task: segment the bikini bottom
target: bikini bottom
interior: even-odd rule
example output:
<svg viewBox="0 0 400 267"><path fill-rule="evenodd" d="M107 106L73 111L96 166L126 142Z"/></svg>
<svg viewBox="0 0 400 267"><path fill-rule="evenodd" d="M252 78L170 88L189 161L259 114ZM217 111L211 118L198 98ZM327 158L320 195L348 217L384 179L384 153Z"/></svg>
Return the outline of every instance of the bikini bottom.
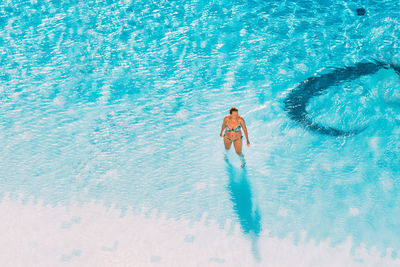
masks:
<svg viewBox="0 0 400 267"><path fill-rule="evenodd" d="M234 139L232 139L226 136L226 139L227 137L230 141L235 142L235 141L243 138L243 134L241 137ZM225 133L224 136L225 138Z"/></svg>

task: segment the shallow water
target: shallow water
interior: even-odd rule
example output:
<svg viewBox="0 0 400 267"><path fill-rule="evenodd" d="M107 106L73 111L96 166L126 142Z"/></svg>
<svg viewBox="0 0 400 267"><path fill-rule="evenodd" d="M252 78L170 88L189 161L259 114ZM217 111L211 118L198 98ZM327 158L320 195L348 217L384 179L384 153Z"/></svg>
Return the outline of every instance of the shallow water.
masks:
<svg viewBox="0 0 400 267"><path fill-rule="evenodd" d="M351 137L333 137L310 132L288 118L282 102L293 87L310 76L375 58L390 63L399 63L400 1L295 1L273 2L258 1L192 2L167 1L153 2L38 1L0 3L0 43L1 47L0 106L0 195L9 194L16 199L32 197L52 206L99 200L118 209L165 213L170 218L197 221L206 213L207 219L224 227L226 220L237 221L246 236L269 230L270 235L282 238L292 233L297 239L302 231L318 242L328 239L335 245L352 236L355 246L375 247L383 253L392 247L394 258L400 248L399 231L400 119L400 77L392 70L381 70L375 74L337 85L311 100L307 108L311 118L322 124L344 129L367 125L366 131ZM252 146L243 148L247 166L241 169L233 152L225 161L223 143L219 135L223 118L231 106L237 106L247 125ZM356 11L362 2L367 12L365 16L357 16Z"/></svg>

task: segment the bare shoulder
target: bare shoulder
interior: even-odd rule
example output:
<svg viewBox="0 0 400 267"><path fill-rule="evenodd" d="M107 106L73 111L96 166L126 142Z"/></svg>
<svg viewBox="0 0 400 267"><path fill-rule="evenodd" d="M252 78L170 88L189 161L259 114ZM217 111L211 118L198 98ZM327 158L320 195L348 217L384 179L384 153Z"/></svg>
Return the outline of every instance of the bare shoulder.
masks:
<svg viewBox="0 0 400 267"><path fill-rule="evenodd" d="M229 115L225 115L227 116L224 116L224 121L226 121L228 119Z"/></svg>
<svg viewBox="0 0 400 267"><path fill-rule="evenodd" d="M240 116L239 119L239 123L242 124L243 127L245 127L245 123L244 118Z"/></svg>

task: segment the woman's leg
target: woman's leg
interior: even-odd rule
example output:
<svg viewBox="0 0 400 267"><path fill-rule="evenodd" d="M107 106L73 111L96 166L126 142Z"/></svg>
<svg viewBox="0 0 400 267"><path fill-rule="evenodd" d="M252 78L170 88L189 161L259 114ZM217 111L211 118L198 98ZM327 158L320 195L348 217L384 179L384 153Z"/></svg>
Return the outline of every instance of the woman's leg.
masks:
<svg viewBox="0 0 400 267"><path fill-rule="evenodd" d="M234 145L236 153L240 155L242 150L242 139L241 137L239 138L235 141L234 140Z"/></svg>
<svg viewBox="0 0 400 267"><path fill-rule="evenodd" d="M242 136L234 142L235 150L238 155L240 159L242 164L241 165L241 166L243 169L246 165L245 159L243 153L241 152L242 146L242 140L243 136Z"/></svg>
<svg viewBox="0 0 400 267"><path fill-rule="evenodd" d="M223 140L224 138L225 149L228 150L230 149L232 142L233 141L229 140L226 136L225 138L225 134L224 136Z"/></svg>

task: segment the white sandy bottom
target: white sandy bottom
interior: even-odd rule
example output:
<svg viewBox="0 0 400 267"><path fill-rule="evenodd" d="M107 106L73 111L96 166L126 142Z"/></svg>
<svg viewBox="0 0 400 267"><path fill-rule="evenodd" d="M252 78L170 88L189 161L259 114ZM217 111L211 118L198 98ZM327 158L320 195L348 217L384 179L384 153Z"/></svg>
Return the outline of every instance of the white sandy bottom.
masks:
<svg viewBox="0 0 400 267"><path fill-rule="evenodd" d="M314 241L306 242L304 238L295 246L291 237L283 239L268 236L267 230L261 234L257 243L260 258L257 262L250 238L242 234L238 224L234 224L233 231L223 229L211 223L206 226L203 221L193 223L183 220L176 221L162 217L138 215L128 211L122 218L120 210L107 208L100 204L93 203L66 208L61 206L51 207L42 205L4 199L0 204L0 212L3 216L0 222L1 242L0 266L150 266L346 266L400 266L400 259L391 259L389 249L384 258L375 250L358 249L351 253L351 239L340 245L332 247L328 240L316 245ZM230 228L228 222L226 228Z"/></svg>

